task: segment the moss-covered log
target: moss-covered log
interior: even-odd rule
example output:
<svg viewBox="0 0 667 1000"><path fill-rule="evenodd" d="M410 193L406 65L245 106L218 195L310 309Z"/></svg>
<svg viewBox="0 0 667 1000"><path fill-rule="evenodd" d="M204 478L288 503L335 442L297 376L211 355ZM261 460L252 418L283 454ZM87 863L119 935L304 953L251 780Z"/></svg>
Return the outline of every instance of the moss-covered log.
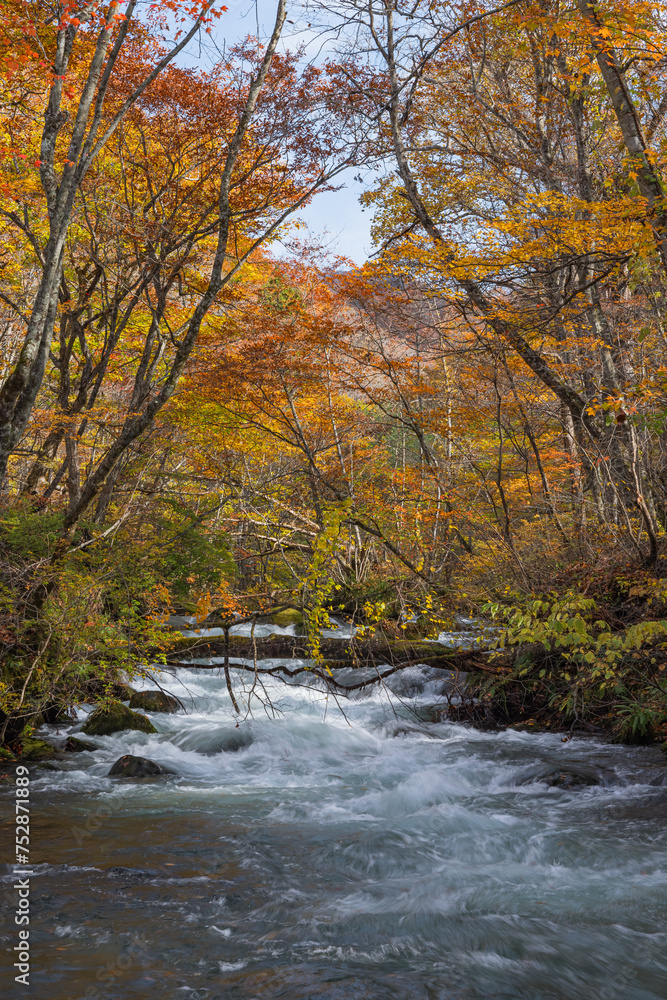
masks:
<svg viewBox="0 0 667 1000"><path fill-rule="evenodd" d="M324 638L320 643L320 653L325 665L332 668L357 667L422 663L447 669L478 670L494 673L507 669L507 665L495 659L490 663L489 651L477 648L450 650L435 642L379 638L357 639ZM229 658L265 660L275 658L312 659L312 652L305 637L273 635L253 640L247 637L229 636ZM204 659L225 657L224 638L219 639L184 639L168 656L169 664L176 665Z"/></svg>

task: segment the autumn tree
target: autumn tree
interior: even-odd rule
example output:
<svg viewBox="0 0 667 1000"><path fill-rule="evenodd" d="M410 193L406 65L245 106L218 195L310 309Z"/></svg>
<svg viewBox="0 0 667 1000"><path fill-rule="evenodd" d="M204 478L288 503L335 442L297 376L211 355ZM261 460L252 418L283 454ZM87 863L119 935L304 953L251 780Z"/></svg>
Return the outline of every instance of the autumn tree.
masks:
<svg viewBox="0 0 667 1000"><path fill-rule="evenodd" d="M646 6L610 4L608 29L600 6L593 49L590 4L576 22L561 5L512 4L460 9L453 5L405 10L389 5L354 10L366 29L371 54L362 67L351 62L347 74L355 79L359 114L373 122L398 172L377 189L377 238L385 243L389 265L431 284L517 355L560 403L563 432L573 460L583 466L585 488L593 496L597 515L604 523L626 521L638 511L649 541L648 560L656 562L658 521L665 517L662 494L651 494L650 483L655 480L644 421L628 418L633 399L643 390L632 376L637 352L620 319L620 306L643 284L646 316L652 315L651 295L659 293L660 227L648 189L648 157L630 142L627 124L608 88L612 63L621 74L637 129L642 116L655 122L654 143L661 143L661 115L655 101L659 23ZM624 64L613 46L621 44L634 54ZM619 137L628 153L619 157Z"/></svg>
<svg viewBox="0 0 667 1000"><path fill-rule="evenodd" d="M225 287L234 281L241 265L263 241L279 231L285 220L350 159L333 140L332 128L313 129L319 113L318 91L327 88L320 70L306 68L299 78L293 59L275 55L287 8L280 2L274 32L265 50L248 46L206 77L168 66L178 50L158 52L140 23L130 31L132 8L116 28L104 26L94 52L104 52L108 31L115 32L111 53L99 74L99 94L89 99L89 133L81 139L80 166L71 177L66 163L59 191L69 190L65 222L48 220L49 232L59 232L58 263L50 278L51 300L29 380L31 386L14 400L15 414L7 424L15 448L43 383L55 319L59 312L59 353L53 357L60 377L59 399L61 416L44 439L25 486L32 490L64 438L70 503L64 527L67 536L93 501L133 441L145 432L175 389L205 318ZM123 367L128 409L113 440L99 438L95 464L80 483L77 440L88 424L77 416L99 402L100 386L118 364ZM27 376L27 359L34 357L36 311L29 307L29 326L18 361L4 383L7 400ZM40 224L31 211L19 220L22 238L36 251ZM50 157L74 157L62 128ZM74 42L81 32L66 19L54 36ZM174 86L181 95L170 115L163 112ZM127 380L129 357L137 355L132 388ZM125 205L115 210L118 177ZM84 88L95 90L92 62ZM54 82L48 101L55 101L61 84ZM41 296L48 280L42 275L35 296ZM207 7L182 43L203 23ZM72 366L82 368L72 384ZM247 66L256 67L249 80Z"/></svg>

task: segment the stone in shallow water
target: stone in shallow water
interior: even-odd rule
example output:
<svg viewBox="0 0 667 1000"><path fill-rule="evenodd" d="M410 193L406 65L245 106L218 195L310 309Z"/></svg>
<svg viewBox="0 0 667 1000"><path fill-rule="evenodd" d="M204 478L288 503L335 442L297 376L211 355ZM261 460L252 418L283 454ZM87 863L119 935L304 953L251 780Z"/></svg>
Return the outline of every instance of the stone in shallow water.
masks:
<svg viewBox="0 0 667 1000"><path fill-rule="evenodd" d="M107 735L126 730L137 730L152 733L158 732L150 721L144 716L131 710L120 703L116 703L106 708L99 707L91 714L83 727L82 732L88 735Z"/></svg>
<svg viewBox="0 0 667 1000"><path fill-rule="evenodd" d="M112 877L117 877L139 879L146 879L153 878L159 875L158 871L152 869L148 869L119 866L115 866L107 870L108 875Z"/></svg>
<svg viewBox="0 0 667 1000"><path fill-rule="evenodd" d="M133 756L128 754L121 757L113 764L107 776L134 778L150 777L163 775L171 773L157 763L147 758Z"/></svg>
<svg viewBox="0 0 667 1000"><path fill-rule="evenodd" d="M161 691L144 691L140 692L133 692L129 705L130 709L140 708L146 711L176 713L179 708L179 703L177 699L171 695Z"/></svg>
<svg viewBox="0 0 667 1000"><path fill-rule="evenodd" d="M564 769L560 769L551 772L538 779L551 787L559 787L568 788L584 786L592 786L600 784L599 778L592 774Z"/></svg>
<svg viewBox="0 0 667 1000"><path fill-rule="evenodd" d="M518 784L542 783L552 787L568 789L590 787L609 783L601 769L579 765L568 765L558 768L546 766L538 769L533 769L518 779Z"/></svg>
<svg viewBox="0 0 667 1000"><path fill-rule="evenodd" d="M67 738L64 747L65 751L72 752L94 751L98 749L96 745L86 741L81 740L73 736Z"/></svg>

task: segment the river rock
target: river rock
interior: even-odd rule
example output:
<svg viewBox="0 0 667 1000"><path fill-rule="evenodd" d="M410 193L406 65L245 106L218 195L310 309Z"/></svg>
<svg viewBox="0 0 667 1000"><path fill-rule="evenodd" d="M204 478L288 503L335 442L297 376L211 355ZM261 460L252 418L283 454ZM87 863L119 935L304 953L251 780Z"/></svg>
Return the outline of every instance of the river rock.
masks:
<svg viewBox="0 0 667 1000"><path fill-rule="evenodd" d="M604 784L603 776L599 770L581 765L567 765L561 768L555 768L546 766L523 775L518 781L519 784L526 784L538 782L552 787L570 789L589 787Z"/></svg>
<svg viewBox="0 0 667 1000"><path fill-rule="evenodd" d="M121 866L115 866L106 870L110 877L130 879L147 879L154 878L160 874L157 870L145 869Z"/></svg>
<svg viewBox="0 0 667 1000"><path fill-rule="evenodd" d="M61 757L60 752L53 746L43 740L30 736L30 737L20 737L21 747L20 756L22 760L33 761L38 761L47 760Z"/></svg>
<svg viewBox="0 0 667 1000"><path fill-rule="evenodd" d="M96 745L86 741L81 740L73 736L67 738L64 747L65 751L72 752L94 751L98 749Z"/></svg>
<svg viewBox="0 0 667 1000"><path fill-rule="evenodd" d="M253 740L252 734L247 729L235 729L210 732L203 734L196 734L195 744L192 748L207 756L213 756L221 752L237 752L252 744Z"/></svg>
<svg viewBox="0 0 667 1000"><path fill-rule="evenodd" d="M593 786L600 784L599 779L595 776L590 774L586 774L576 771L559 769L551 772L538 780L551 787L572 788L576 787Z"/></svg>
<svg viewBox="0 0 667 1000"><path fill-rule="evenodd" d="M143 715L132 711L120 703L115 703L106 708L99 707L91 714L81 731L88 735L107 735L126 730L137 730L149 733L156 733L157 731L150 721Z"/></svg>
<svg viewBox="0 0 667 1000"><path fill-rule="evenodd" d="M180 707L177 699L173 696L159 690L148 690L150 691L133 692L129 704L130 709L140 708L146 711L176 713Z"/></svg>
<svg viewBox="0 0 667 1000"><path fill-rule="evenodd" d="M139 778L159 776L171 773L152 760L127 754L119 758L113 765L108 773L108 776L130 778Z"/></svg>

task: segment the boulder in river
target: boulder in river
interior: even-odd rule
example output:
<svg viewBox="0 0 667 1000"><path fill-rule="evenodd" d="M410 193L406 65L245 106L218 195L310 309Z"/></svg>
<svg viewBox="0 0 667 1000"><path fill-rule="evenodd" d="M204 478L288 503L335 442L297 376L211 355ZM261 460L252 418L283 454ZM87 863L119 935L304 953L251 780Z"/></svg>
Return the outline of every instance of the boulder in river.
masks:
<svg viewBox="0 0 667 1000"><path fill-rule="evenodd" d="M60 757L61 753L55 747L41 739L30 736L20 738L21 746L20 756L22 760L33 761L42 761Z"/></svg>
<svg viewBox="0 0 667 1000"><path fill-rule="evenodd" d="M135 778L154 777L171 773L164 768L159 764L149 759L143 757L139 757L127 754L119 758L113 765L108 773L108 776L130 778Z"/></svg>
<svg viewBox="0 0 667 1000"><path fill-rule="evenodd" d="M181 745L188 749L193 749L207 756L213 756L221 752L237 752L252 744L253 740L252 733L245 729L226 729L193 733L186 743Z"/></svg>
<svg viewBox="0 0 667 1000"><path fill-rule="evenodd" d="M178 700L173 696L159 690L148 690L150 691L133 692L129 704L130 709L143 709L144 711L176 713L180 707Z"/></svg>
<svg viewBox="0 0 667 1000"><path fill-rule="evenodd" d="M143 715L132 711L120 703L115 703L105 708L101 707L97 709L91 714L81 731L88 735L107 735L126 730L137 730L153 734L157 731L150 721Z"/></svg>
<svg viewBox="0 0 667 1000"><path fill-rule="evenodd" d="M112 877L130 879L149 879L154 878L160 874L157 870L122 866L115 866L107 869L108 876Z"/></svg>
<svg viewBox="0 0 667 1000"><path fill-rule="evenodd" d="M557 768L547 765L538 769L533 769L519 779L518 784L526 784L538 782L555 788L571 789L595 786L607 783L601 770L583 765L567 765Z"/></svg>
<svg viewBox="0 0 667 1000"><path fill-rule="evenodd" d="M599 778L592 774L569 769L557 769L543 776L539 780L551 787L569 788L590 786L594 786L600 784Z"/></svg>
<svg viewBox="0 0 667 1000"><path fill-rule="evenodd" d="M81 740L73 736L67 738L64 747L65 751L72 752L94 751L98 749L96 745L86 741Z"/></svg>

